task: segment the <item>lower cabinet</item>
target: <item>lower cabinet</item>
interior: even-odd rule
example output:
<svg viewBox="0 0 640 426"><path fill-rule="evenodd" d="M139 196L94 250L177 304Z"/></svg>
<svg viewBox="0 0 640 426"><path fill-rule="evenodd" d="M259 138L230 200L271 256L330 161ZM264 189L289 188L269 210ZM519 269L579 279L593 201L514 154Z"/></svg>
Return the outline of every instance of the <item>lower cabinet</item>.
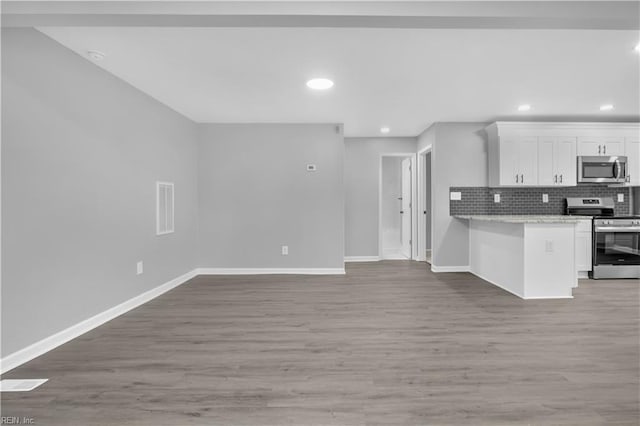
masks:
<svg viewBox="0 0 640 426"><path fill-rule="evenodd" d="M576 268L578 272L587 272L592 270L592 229L591 220L584 220L579 222L576 226L575 256Z"/></svg>

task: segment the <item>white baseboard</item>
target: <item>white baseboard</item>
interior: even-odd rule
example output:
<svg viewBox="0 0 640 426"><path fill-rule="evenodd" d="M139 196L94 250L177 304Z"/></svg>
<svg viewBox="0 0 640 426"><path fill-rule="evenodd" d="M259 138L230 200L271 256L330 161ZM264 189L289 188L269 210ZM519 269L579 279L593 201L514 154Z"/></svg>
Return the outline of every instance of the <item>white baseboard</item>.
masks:
<svg viewBox="0 0 640 426"><path fill-rule="evenodd" d="M578 271L577 275L578 279L587 279L589 278L588 273L589 275L589 271Z"/></svg>
<svg viewBox="0 0 640 426"><path fill-rule="evenodd" d="M447 272L468 272L470 271L470 267L469 265L461 266L437 266L432 264L431 267L431 271L436 273Z"/></svg>
<svg viewBox="0 0 640 426"><path fill-rule="evenodd" d="M344 261L345 262L376 262L381 260L379 256L345 256Z"/></svg>
<svg viewBox="0 0 640 426"><path fill-rule="evenodd" d="M320 275L344 275L345 271L344 268L200 268L196 269L197 275L257 275L280 274Z"/></svg>
<svg viewBox="0 0 640 426"><path fill-rule="evenodd" d="M8 355L0 360L0 374L3 374L75 338L149 301L174 288L186 282L197 275L197 270L193 270L168 282L132 298L118 305L108 309L94 316L39 341L13 353Z"/></svg>

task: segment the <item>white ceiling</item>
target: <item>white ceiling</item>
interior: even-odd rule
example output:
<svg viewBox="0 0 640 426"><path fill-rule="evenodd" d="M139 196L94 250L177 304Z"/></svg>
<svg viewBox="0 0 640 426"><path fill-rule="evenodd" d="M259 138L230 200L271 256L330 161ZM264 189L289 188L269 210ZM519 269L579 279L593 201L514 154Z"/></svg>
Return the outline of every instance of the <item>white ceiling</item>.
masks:
<svg viewBox="0 0 640 426"><path fill-rule="evenodd" d="M638 119L640 115L640 56L632 50L640 39L638 31L592 30L557 30L345 28L207 28L47 27L38 29L86 58L86 50L94 49L106 53L106 59L96 64L196 122L344 122L346 136L375 136L383 125L391 127L391 136L415 136L436 121L488 121L507 118ZM312 92L304 86L307 79L321 76L333 79L336 85L328 92ZM533 105L530 113L518 113L516 107L524 102ZM613 102L616 110L605 113L599 112L599 105Z"/></svg>

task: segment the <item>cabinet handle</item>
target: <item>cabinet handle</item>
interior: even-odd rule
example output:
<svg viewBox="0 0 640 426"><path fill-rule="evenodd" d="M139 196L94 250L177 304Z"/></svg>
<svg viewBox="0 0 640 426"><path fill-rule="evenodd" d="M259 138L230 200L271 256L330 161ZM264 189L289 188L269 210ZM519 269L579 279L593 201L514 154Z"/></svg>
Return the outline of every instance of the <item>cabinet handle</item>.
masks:
<svg viewBox="0 0 640 426"><path fill-rule="evenodd" d="M515 175L516 181L516 183L519 183L519 178L518 174Z"/></svg>
<svg viewBox="0 0 640 426"><path fill-rule="evenodd" d="M600 155L602 153L601 150L601 145L599 145L598 148L598 154Z"/></svg>
<svg viewBox="0 0 640 426"><path fill-rule="evenodd" d="M521 183L524 183L524 176L525 175L521 174Z"/></svg>
<svg viewBox="0 0 640 426"><path fill-rule="evenodd" d="M603 152L606 156L606 145L603 145Z"/></svg>
<svg viewBox="0 0 640 426"><path fill-rule="evenodd" d="M564 175L560 174L560 183L563 183L563 176Z"/></svg>

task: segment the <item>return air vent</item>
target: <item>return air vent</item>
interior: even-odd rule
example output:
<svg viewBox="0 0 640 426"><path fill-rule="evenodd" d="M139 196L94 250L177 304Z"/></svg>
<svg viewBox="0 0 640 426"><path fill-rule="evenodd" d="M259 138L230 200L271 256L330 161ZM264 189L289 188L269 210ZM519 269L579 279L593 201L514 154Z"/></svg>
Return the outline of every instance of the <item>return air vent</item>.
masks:
<svg viewBox="0 0 640 426"><path fill-rule="evenodd" d="M174 232L174 184L167 182L157 182L157 210L156 214L157 224L157 235L162 235Z"/></svg>

